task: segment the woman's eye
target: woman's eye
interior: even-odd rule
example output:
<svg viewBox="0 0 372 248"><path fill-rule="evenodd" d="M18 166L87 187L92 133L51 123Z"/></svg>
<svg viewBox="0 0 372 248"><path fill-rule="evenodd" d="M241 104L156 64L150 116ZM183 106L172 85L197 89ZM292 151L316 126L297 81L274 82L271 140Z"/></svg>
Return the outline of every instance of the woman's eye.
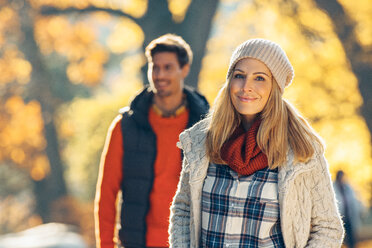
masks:
<svg viewBox="0 0 372 248"><path fill-rule="evenodd" d="M240 74L236 74L235 73L234 78L239 79L245 78L244 77L244 75Z"/></svg>
<svg viewBox="0 0 372 248"><path fill-rule="evenodd" d="M265 79L265 78L261 76L257 76L256 79L258 81L264 81Z"/></svg>

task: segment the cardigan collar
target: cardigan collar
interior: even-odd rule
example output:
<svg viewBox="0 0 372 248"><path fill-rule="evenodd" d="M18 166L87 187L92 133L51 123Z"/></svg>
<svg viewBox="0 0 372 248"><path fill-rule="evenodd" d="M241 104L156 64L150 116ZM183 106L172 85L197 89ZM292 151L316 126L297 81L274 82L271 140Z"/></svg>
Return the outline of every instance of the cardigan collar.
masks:
<svg viewBox="0 0 372 248"><path fill-rule="evenodd" d="M204 179L206 175L209 162L208 157L206 153L206 148L205 143L206 139L207 129L210 119L207 118L195 124L192 128L190 128L184 131L180 134L180 142L177 144L179 148L183 149L185 156L188 161L190 166L197 165L197 166L189 168L190 173L197 175L196 179L202 178ZM294 153L290 147L287 154L287 159L286 164L279 167L278 182L279 189L284 192L286 185L290 181L294 179L298 173L301 173L313 169L315 166L315 158L317 155L317 150L313 157L306 163L294 161Z"/></svg>

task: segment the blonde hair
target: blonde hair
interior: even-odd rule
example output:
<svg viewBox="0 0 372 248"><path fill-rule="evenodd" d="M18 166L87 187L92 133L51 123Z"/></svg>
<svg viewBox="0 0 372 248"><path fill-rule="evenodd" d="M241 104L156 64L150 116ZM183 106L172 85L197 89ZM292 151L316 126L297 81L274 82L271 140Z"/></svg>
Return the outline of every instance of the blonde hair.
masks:
<svg viewBox="0 0 372 248"><path fill-rule="evenodd" d="M284 164L287 159L287 154L289 147L293 150L295 161L304 162L308 161L315 153L315 149L314 145L318 144L323 152L323 145L321 140L305 119L301 116L289 102L282 98L282 94L278 85L274 77L272 83L272 89L268 101L263 110L258 117L262 119L256 138L259 147L267 155L269 167L273 169ZM223 144L227 141L234 131L241 123L241 116L235 109L232 103L230 93L230 87L231 75L219 92L215 100L214 106L208 115L210 122L207 128L206 148L210 161L216 163L225 163L220 156L220 151Z"/></svg>

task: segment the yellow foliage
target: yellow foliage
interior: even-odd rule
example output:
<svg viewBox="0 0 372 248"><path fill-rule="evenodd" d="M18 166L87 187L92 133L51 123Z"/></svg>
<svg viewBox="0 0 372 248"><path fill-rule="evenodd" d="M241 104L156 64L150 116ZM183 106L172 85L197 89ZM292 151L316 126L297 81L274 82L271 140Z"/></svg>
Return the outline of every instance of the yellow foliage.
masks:
<svg viewBox="0 0 372 248"><path fill-rule="evenodd" d="M0 113L2 117L0 120L0 138L2 141L0 144L0 158L3 160L10 160L21 167L31 171L33 170L40 171L40 168L46 168L45 163L46 162L39 159L45 147L46 143L43 132L43 121L41 117L41 110L39 104L33 101L25 104L22 98L18 96L13 96L0 105Z"/></svg>
<svg viewBox="0 0 372 248"><path fill-rule="evenodd" d="M39 155L34 159L30 174L32 179L36 181L39 181L45 178L46 176L50 171L50 165L48 160L46 156L42 155Z"/></svg>
<svg viewBox="0 0 372 248"><path fill-rule="evenodd" d="M322 11L317 8L313 0L295 0L291 1L269 0L242 1L236 0L221 0L215 19L212 37L208 41L206 55L203 59L202 68L199 79L199 88L212 103L225 78L230 56L236 46L247 39L259 37L270 39L280 44L286 52L295 69L294 84L286 89L284 96L298 108L325 140L327 147L326 154L332 173L341 168L354 179L353 184L361 193L364 200L371 197L372 193L366 191L363 186L372 181L371 142L370 134L364 121L359 115L359 109L362 104L362 98L359 91L357 79L351 70L341 43L334 31L332 20ZM87 166L103 141L104 132L112 118L117 113L111 108L125 105L133 94L133 90L141 87L140 68L145 62L143 55L135 54L124 59L121 63L121 74L112 76L108 80L115 95L101 93L93 99L87 100L78 99L65 109L67 118L61 118L60 125L64 137L68 137L70 142L64 153L68 164L86 164ZM103 65L107 60L107 51L96 43L98 16L107 23L117 23L103 14L94 14L92 19L88 18L83 22L71 24L65 17L40 18L35 25L35 35L42 51L46 54L56 52L66 57L70 63L67 70L68 77L72 82L94 85L100 81L104 73ZM142 17L147 10L148 0L131 0L127 1L115 0L106 1L94 0L31 0L35 7L48 4L62 8L72 6L80 8L90 5L119 9L135 17ZM113 32L106 38L108 48L115 53L121 53L138 50L143 43L144 35L139 27L124 17L114 28ZM346 0L339 0L356 25L356 34L361 44L366 48L372 44L372 5L369 0L350 1ZM6 67L11 61L4 55L0 60L0 82L8 82L12 80L26 80L31 71L21 56L11 56L7 57L12 57L15 68L24 68L27 72L20 76L10 73ZM191 1L168 0L168 7L175 21L182 21ZM16 23L11 10L3 8L0 12L0 45L4 42L6 23ZM78 182L83 177L88 178L85 167L68 169L73 181ZM7 127L0 137L12 137L5 144L24 142ZM18 150L12 149L15 159L27 161ZM38 147L43 141L27 143L30 147ZM78 148L84 149L77 154L72 152ZM17 99L13 99L13 109L17 106ZM4 156L4 152L0 149L0 157ZM21 100L19 106L25 105ZM77 139L78 134L84 136ZM81 146L81 140L86 141ZM100 119L105 119L103 124Z"/></svg>
<svg viewBox="0 0 372 248"><path fill-rule="evenodd" d="M88 55L93 50L92 46L94 43L95 37L93 29L84 23L79 23L69 27L70 32L60 30L58 38L54 40L54 46L55 50L61 54L67 56L68 60L74 61L78 60Z"/></svg>
<svg viewBox="0 0 372 248"><path fill-rule="evenodd" d="M90 5L91 4L89 3L94 1L86 0L29 0L32 7L36 8L40 7L44 5L54 6L61 9L65 9L69 7L74 7L80 9L84 8Z"/></svg>
<svg viewBox="0 0 372 248"><path fill-rule="evenodd" d="M92 86L100 83L104 73L103 65L108 61L108 54L105 48L97 42L93 25L89 22L79 22L72 25L65 17L59 17L39 18L35 25L35 31L37 40L41 50L44 54L49 54L54 51L66 57L70 62L66 72L69 79L74 83L82 83Z"/></svg>
<svg viewBox="0 0 372 248"><path fill-rule="evenodd" d="M115 25L114 31L110 35L107 40L107 44L111 51L115 53L123 53L129 50L141 48L144 40L144 34L140 26L139 26L134 22L127 18L121 18L121 21Z"/></svg>
<svg viewBox="0 0 372 248"><path fill-rule="evenodd" d="M15 27L13 26L17 26L19 25L18 21L19 23L18 17L15 11L9 7L5 7L7 6L0 8L0 33L3 33L4 31L8 31ZM15 31L14 29L13 31Z"/></svg>
<svg viewBox="0 0 372 248"><path fill-rule="evenodd" d="M365 121L360 117L355 115L347 118L333 119L324 119L314 124L314 126L322 137L326 140L327 147L326 152L326 156L331 164L331 171L335 176L335 172L340 169L344 170L351 183L363 197L363 201L367 204L367 198L371 193L368 187L364 187L371 182L372 168L372 162L370 144L371 136L367 129Z"/></svg>
<svg viewBox="0 0 372 248"><path fill-rule="evenodd" d="M87 84L90 85L98 84L99 83L101 78L102 78L103 72L102 64L96 62L98 61L96 61L91 60L87 59L80 63L80 70L82 77Z"/></svg>
<svg viewBox="0 0 372 248"><path fill-rule="evenodd" d="M145 14L147 10L148 0L109 0L105 1L99 0L29 0L32 7L39 8L45 5L55 7L61 9L72 8L83 9L91 6L99 8L105 8L121 10L126 13L136 18L140 18Z"/></svg>
<svg viewBox="0 0 372 248"><path fill-rule="evenodd" d="M128 86L122 84L130 84L134 85L132 87L136 88L143 83L141 80L141 72L140 70L142 66L144 66L147 61L144 56L143 54L133 54L135 55L125 57L120 63L121 73L117 78L113 79L113 87L112 91L117 92L122 92L127 89Z"/></svg>
<svg viewBox="0 0 372 248"><path fill-rule="evenodd" d="M92 218L93 214L94 207L92 201L86 202L80 200L70 196L60 198L52 203L51 210L51 216L54 221L69 224L78 227L80 233L83 237L88 247L95 247L94 226L94 218Z"/></svg>
<svg viewBox="0 0 372 248"><path fill-rule="evenodd" d="M306 27L316 31L318 33L322 35L327 35L327 33L332 33L333 31L333 26L331 21L327 15L322 11L318 9L313 1L304 1L296 0L298 7L297 12L300 23Z"/></svg>
<svg viewBox="0 0 372 248"><path fill-rule="evenodd" d="M146 61L142 53L137 53L127 57L120 63L121 73L108 79L111 87L109 91L98 91L91 99L82 99L78 98L67 105L63 106L59 112L57 122L58 132L61 138L67 141L67 145L62 152L62 156L68 167L66 174L70 184L75 185L81 185L82 180L85 182L84 187L79 187L77 194L87 198L94 197L94 191L96 182L99 160L105 139L106 133L111 122L118 113L119 109L127 105L136 92L142 88L142 82L140 72L140 68Z"/></svg>
<svg viewBox="0 0 372 248"><path fill-rule="evenodd" d="M344 0L338 0L343 6L345 10L355 22L356 26L356 34L359 40L363 46L372 46L372 4L370 0L360 0L356 1Z"/></svg>
<svg viewBox="0 0 372 248"><path fill-rule="evenodd" d="M72 62L67 68L67 75L71 81L71 82L76 83L84 83L88 85L96 85L101 82L102 77L104 72L103 69L103 65L107 60L108 58L106 53L98 47L97 49L93 51L83 60L79 62Z"/></svg>
<svg viewBox="0 0 372 248"><path fill-rule="evenodd" d="M133 0L127 1L115 0L117 1L110 0L112 1L108 1L113 5L114 5L112 2L116 2L117 3L116 5L122 5L121 9L125 12L131 15L136 18L140 18L141 17L146 13L147 9L148 1L150 0Z"/></svg>
<svg viewBox="0 0 372 248"><path fill-rule="evenodd" d="M217 51L213 54L207 54L203 59L203 68L207 66L209 70L201 70L199 78L199 88L205 95L208 101L212 103L217 95L218 91L222 85L225 81L227 70L227 66L226 54L222 51ZM226 64L221 62L225 60ZM215 73L211 73L212 70Z"/></svg>
<svg viewBox="0 0 372 248"><path fill-rule="evenodd" d="M41 224L42 222L41 218L33 213L33 206L34 204L28 194L26 194L21 197L17 196L9 196L0 198L0 207L1 211L0 220L0 224L2 228L2 232L6 231L7 232L17 232L22 231L30 227L36 226ZM4 230L3 228L7 228Z"/></svg>
<svg viewBox="0 0 372 248"><path fill-rule="evenodd" d="M19 19L17 13L13 9L9 7L4 3L0 9L0 48L2 49L6 49L7 45L12 44L12 42L7 43L7 39L11 39L15 36L19 35L20 30L20 26Z"/></svg>
<svg viewBox="0 0 372 248"><path fill-rule="evenodd" d="M15 81L22 84L28 83L30 79L32 69L31 65L28 61L23 58L23 54L19 51L12 47L8 47L3 53L3 55L0 59L0 84L10 83Z"/></svg>
<svg viewBox="0 0 372 248"><path fill-rule="evenodd" d="M111 122L118 113L119 109L127 105L132 97L143 85L137 81L121 81L121 85L117 87L118 91L109 92L100 92L94 97L90 99L77 99L71 103L65 106L61 109L57 124L59 130L68 128L68 133L61 133L69 136L62 136L61 138L68 140L68 144L62 152L62 156L68 167L66 171L66 175L70 184L75 185L82 185L81 182L84 181L83 187L80 186L77 193L85 198L90 198L94 197L94 193L97 176L99 161L105 139L106 133Z"/></svg>
<svg viewBox="0 0 372 248"><path fill-rule="evenodd" d="M182 22L184 18L188 8L192 0L168 0L168 7L169 9L172 14L173 20L176 22Z"/></svg>
<svg viewBox="0 0 372 248"><path fill-rule="evenodd" d="M12 160L17 164L22 164L24 161L26 156L23 150L19 149L20 148L16 148L12 150L10 154Z"/></svg>
<svg viewBox="0 0 372 248"><path fill-rule="evenodd" d="M65 17L59 16L54 17L47 17L39 18L35 23L35 37L38 42L41 51L45 54L49 54L54 51L55 51L73 61L78 60L87 55L91 51L91 47L94 43L95 37L93 29L83 22L72 25Z"/></svg>
<svg viewBox="0 0 372 248"><path fill-rule="evenodd" d="M317 8L312 0L296 0L297 5L296 12L288 1L284 9L281 1L275 0L249 1L240 1L222 0L215 19L215 32L208 42L206 55L203 59L202 69L199 79L199 88L201 92L207 95L207 99L212 103L222 83L224 82L231 54L237 45L250 38L267 38L280 44L286 52L295 69L295 77L292 85L286 89L284 96L308 119L323 138L327 146L326 154L333 176L337 169L343 169L353 178L352 183L361 195L365 203L372 195L365 186L372 182L371 136L364 120L359 115L359 108L363 102L359 91L357 79L351 70L341 43L334 32L332 22L326 14ZM341 2L347 2L354 3L345 0ZM362 1L365 5L368 1ZM355 5L353 9L359 9Z"/></svg>

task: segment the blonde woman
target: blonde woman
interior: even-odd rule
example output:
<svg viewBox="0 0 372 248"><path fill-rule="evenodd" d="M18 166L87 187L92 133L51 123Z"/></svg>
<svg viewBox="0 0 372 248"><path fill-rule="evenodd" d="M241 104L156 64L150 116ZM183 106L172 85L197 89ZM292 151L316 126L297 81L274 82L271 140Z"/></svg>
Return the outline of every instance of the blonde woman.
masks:
<svg viewBox="0 0 372 248"><path fill-rule="evenodd" d="M169 232L170 247L328 247L340 247L343 239L343 229L340 217L336 206L335 197L321 139L315 133L310 126L282 96L285 87L291 83L294 76L293 68L284 52L276 43L261 39L251 39L238 46L231 58L226 81L215 101L214 107L207 118L181 134L179 145L184 151L183 167L177 192L172 202Z"/></svg>

